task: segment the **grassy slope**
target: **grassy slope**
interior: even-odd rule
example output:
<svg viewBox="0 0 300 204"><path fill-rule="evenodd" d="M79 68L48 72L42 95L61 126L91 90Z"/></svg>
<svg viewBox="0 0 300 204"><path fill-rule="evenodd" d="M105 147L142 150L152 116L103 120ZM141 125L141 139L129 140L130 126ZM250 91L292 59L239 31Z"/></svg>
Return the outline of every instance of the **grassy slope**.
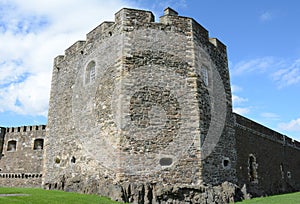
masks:
<svg viewBox="0 0 300 204"><path fill-rule="evenodd" d="M268 197L260 198L255 198L250 200L246 200L242 202L237 202L240 204L300 204L300 192L296 192L298 193L292 193L288 194L278 195Z"/></svg>
<svg viewBox="0 0 300 204"><path fill-rule="evenodd" d="M0 203L11 204L92 204L96 203L107 204L116 204L119 202L112 201L109 199L104 197L100 197L95 195L87 195L53 190L50 191L41 189L27 188L6 188L0 187L0 194L29 194L29 196L24 196L4 197L0 197Z"/></svg>

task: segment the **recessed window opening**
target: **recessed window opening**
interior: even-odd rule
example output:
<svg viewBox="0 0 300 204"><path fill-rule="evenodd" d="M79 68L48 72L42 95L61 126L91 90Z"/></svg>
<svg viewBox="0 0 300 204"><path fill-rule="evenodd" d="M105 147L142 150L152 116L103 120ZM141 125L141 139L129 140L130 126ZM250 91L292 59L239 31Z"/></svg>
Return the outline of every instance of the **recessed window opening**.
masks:
<svg viewBox="0 0 300 204"><path fill-rule="evenodd" d="M203 66L201 70L202 78L203 81L206 86L208 86L209 82L208 69L206 66Z"/></svg>
<svg viewBox="0 0 300 204"><path fill-rule="evenodd" d="M230 159L226 157L227 158L223 158L222 164L223 168L227 169L230 168L231 164L230 163Z"/></svg>
<svg viewBox="0 0 300 204"><path fill-rule="evenodd" d="M248 167L249 173L248 171L249 175L249 179L250 181L255 183L256 182L258 181L257 168L258 167L255 156L252 154L249 155L248 164L249 166Z"/></svg>
<svg viewBox="0 0 300 204"><path fill-rule="evenodd" d="M283 164L281 162L280 166L280 170L282 179L284 179L284 173Z"/></svg>
<svg viewBox="0 0 300 204"><path fill-rule="evenodd" d="M93 82L95 79L96 72L95 71L95 63L96 62L92 61L87 65L85 72L86 72L85 75L85 84L87 84Z"/></svg>
<svg viewBox="0 0 300 204"><path fill-rule="evenodd" d="M12 141L8 141L7 151L14 152L12 151L16 151L16 147L17 141L15 140L10 140Z"/></svg>
<svg viewBox="0 0 300 204"><path fill-rule="evenodd" d="M34 142L34 148L32 149L37 150L42 150L43 149L44 141L43 139L35 139Z"/></svg>

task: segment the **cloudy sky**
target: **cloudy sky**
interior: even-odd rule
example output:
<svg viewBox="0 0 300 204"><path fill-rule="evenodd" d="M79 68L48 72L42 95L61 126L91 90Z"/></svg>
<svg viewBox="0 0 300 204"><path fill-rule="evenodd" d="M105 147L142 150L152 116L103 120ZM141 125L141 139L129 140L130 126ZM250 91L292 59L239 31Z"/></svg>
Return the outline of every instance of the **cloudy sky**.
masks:
<svg viewBox="0 0 300 204"><path fill-rule="evenodd" d="M180 15L194 18L209 31L211 37L216 37L227 45L233 95L234 111L300 141L300 97L299 93L300 85L300 14L299 10L300 2L296 0L283 1L263 0L242 1L238 0L224 1L212 0L208 1L196 0L112 0L108 1L98 0L0 0L0 127L42 124L47 124L47 114L53 59L76 41L85 39L85 34L104 21L113 21L115 13L123 7L129 7L150 10L155 14L157 20L163 13L163 9L169 6L178 11Z"/></svg>

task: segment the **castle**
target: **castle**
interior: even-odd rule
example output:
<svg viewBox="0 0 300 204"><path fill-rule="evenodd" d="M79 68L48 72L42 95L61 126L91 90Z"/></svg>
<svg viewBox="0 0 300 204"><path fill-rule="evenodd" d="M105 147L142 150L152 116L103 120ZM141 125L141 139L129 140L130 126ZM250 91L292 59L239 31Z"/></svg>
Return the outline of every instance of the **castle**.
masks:
<svg viewBox="0 0 300 204"><path fill-rule="evenodd" d="M104 195L120 201L139 203L168 203L172 202L209 203L224 203L234 200L237 187L246 194L258 196L275 194L300 190L300 143L233 112L232 107L232 98L227 58L226 46L216 38L209 38L207 30L191 18L179 16L177 12L170 8L165 9L164 14L158 22L154 22L154 15L148 11L124 8L115 14L115 22L104 22L87 34L85 41L78 41L66 50L64 55L54 58L48 119L48 125L1 128L0 137L0 186L39 187Z"/></svg>

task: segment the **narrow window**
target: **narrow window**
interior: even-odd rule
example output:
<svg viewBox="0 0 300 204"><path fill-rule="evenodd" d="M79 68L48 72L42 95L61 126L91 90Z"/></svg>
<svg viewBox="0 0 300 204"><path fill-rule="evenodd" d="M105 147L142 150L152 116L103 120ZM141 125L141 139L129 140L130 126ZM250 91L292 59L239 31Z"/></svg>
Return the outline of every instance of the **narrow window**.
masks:
<svg viewBox="0 0 300 204"><path fill-rule="evenodd" d="M87 84L93 82L95 79L96 72L95 71L95 63L96 62L92 61L87 65L85 72L85 84Z"/></svg>
<svg viewBox="0 0 300 204"><path fill-rule="evenodd" d="M201 72L202 76L202 79L205 85L208 86L209 81L208 72L208 68L205 66L203 66L201 71L202 73Z"/></svg>
<svg viewBox="0 0 300 204"><path fill-rule="evenodd" d="M90 80L91 82L95 80L95 67L91 67L90 74Z"/></svg>
<svg viewBox="0 0 300 204"><path fill-rule="evenodd" d="M34 145L33 149L36 150L42 150L43 149L44 141L43 139L35 139L34 141Z"/></svg>
<svg viewBox="0 0 300 204"><path fill-rule="evenodd" d="M282 179L284 179L284 174L283 163L281 163L280 166L280 170Z"/></svg>
<svg viewBox="0 0 300 204"><path fill-rule="evenodd" d="M8 142L7 151L14 152L12 151L16 151L16 147L17 141L13 140L9 141Z"/></svg>
<svg viewBox="0 0 300 204"><path fill-rule="evenodd" d="M255 156L252 154L249 155L248 166L249 164L248 168L249 172L248 171L249 175L249 181L255 183L259 182L258 181L257 169L258 165L257 165Z"/></svg>

